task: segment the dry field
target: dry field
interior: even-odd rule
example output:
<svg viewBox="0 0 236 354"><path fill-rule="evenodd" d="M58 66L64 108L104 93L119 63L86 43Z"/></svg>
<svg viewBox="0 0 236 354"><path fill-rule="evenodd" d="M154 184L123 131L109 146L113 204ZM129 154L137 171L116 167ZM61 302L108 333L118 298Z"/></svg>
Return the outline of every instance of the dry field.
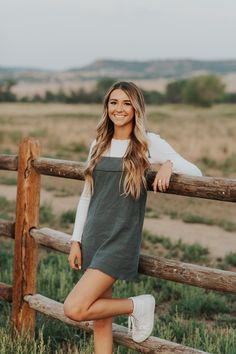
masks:
<svg viewBox="0 0 236 354"><path fill-rule="evenodd" d="M89 80L80 80L82 79L74 74L76 73L57 73L56 80L32 82L30 81L19 81L17 85L13 87L13 92L19 97L27 96L32 97L35 93L43 95L47 89L53 92L57 92L59 89L63 89L65 92L69 92L71 90L77 90L81 88L85 89L87 91L91 91L95 86L97 81L93 79ZM171 81L176 80L173 78L168 79L166 78L160 78L158 79L137 79L131 80L142 88L146 90L157 90L164 93L167 84ZM231 74L221 75L221 79L225 85L226 92L236 92L236 73L229 73ZM206 72L201 71L193 73L195 77L202 74L206 74Z"/></svg>
<svg viewBox="0 0 236 354"><path fill-rule="evenodd" d="M160 134L164 138L185 158L198 165L206 176L220 176L228 178L236 178L236 105L220 105L207 109L184 106L148 106L147 111L147 129ZM0 104L0 153L17 154L18 144L21 138L25 136L33 136L41 142L42 148L42 156L82 161L86 160L89 144L95 136L96 126L101 114L101 105L31 104ZM157 196L149 192L147 207L158 215L160 219L145 219L145 228L157 234L161 233L176 240L176 230L179 224L179 237L190 243L198 241L208 245L213 255L218 256L228 253L228 249L236 248L236 233L223 230L217 223L221 220L228 222L235 223L236 204L183 197L158 193ZM42 180L42 202L47 201L52 204L55 213L59 213L65 210L76 208L78 198L83 186L83 182L48 177L44 176ZM14 200L16 187L12 185L6 185L2 180L13 176L15 172L6 172L0 171L0 194ZM204 218L214 219L215 226L199 225L183 223L181 219L186 213ZM228 248L224 250L224 246L227 242ZM163 224L163 219L166 226L166 233Z"/></svg>

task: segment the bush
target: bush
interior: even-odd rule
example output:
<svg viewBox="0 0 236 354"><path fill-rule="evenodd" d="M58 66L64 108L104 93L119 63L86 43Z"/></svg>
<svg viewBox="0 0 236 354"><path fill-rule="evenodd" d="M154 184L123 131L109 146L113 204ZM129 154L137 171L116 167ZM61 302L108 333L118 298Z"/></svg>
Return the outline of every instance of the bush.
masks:
<svg viewBox="0 0 236 354"><path fill-rule="evenodd" d="M182 103L183 101L183 90L187 83L187 80L180 80L172 82L171 82L167 85L166 90L166 98L167 102L174 103Z"/></svg>
<svg viewBox="0 0 236 354"><path fill-rule="evenodd" d="M182 95L183 93L183 101L189 104L206 107L211 107L212 103L219 102L222 98L224 94L224 85L219 78L213 75L208 75L204 76L201 76L188 80L186 84L183 88Z"/></svg>

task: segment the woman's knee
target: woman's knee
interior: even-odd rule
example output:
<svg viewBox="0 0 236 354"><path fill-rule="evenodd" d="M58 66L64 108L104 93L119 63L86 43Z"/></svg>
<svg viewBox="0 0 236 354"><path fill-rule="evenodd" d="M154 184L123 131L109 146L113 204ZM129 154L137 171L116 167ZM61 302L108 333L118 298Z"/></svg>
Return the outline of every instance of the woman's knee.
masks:
<svg viewBox="0 0 236 354"><path fill-rule="evenodd" d="M72 320L77 321L82 321L86 320L87 309L82 305L82 301L81 303L73 304L71 301L67 300L66 300L63 305L64 314L69 318Z"/></svg>

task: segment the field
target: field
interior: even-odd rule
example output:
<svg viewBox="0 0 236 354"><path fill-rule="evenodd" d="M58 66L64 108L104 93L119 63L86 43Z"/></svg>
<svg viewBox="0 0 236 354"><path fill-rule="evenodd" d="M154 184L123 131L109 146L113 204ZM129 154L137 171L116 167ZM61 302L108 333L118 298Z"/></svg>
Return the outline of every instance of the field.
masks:
<svg viewBox="0 0 236 354"><path fill-rule="evenodd" d="M148 196L142 246L143 252L236 271L236 235L235 204L170 195L162 193L154 194L150 192ZM119 281L115 287L114 296L127 296L136 293L151 292L156 296L158 317L154 335L201 349L212 353L233 354L236 343L235 331L236 319L235 296L209 292L203 290L141 276L136 286ZM150 106L147 110L147 129L159 134L169 142L183 157L199 166L204 175L231 178L236 178L236 105L219 105L207 109L172 105L174 106ZM39 140L42 146L42 156L79 161L85 161L90 143L95 136L96 126L101 113L101 105L25 104L1 104L0 123L0 154L17 154L19 141L25 136L32 136ZM75 181L43 176L42 181L40 219L40 226L48 226L72 233L75 211L83 185L83 181ZM41 248L40 255L38 287L40 292L59 301L63 300L79 276L70 270L65 256L51 253ZM82 333L38 315L37 329L40 350L30 349L32 353L62 353L64 349L73 354L83 341L86 346L80 353L91 352L91 346L86 345L93 339L83 337ZM16 187L16 174L12 172L0 171L0 218L13 220L14 214ZM3 269L0 280L11 284L12 260L12 242L1 239L1 262ZM10 305L1 302L1 334L5 340L5 346L0 347L0 354L11 352L7 338L7 328L4 324L9 315ZM115 322L127 325L126 318L121 316ZM60 271L60 279L53 274L55 267ZM117 347L117 353L127 353L123 348ZM40 329L44 322L44 333L40 338ZM28 342L28 348L35 344ZM50 335L52 343L47 342Z"/></svg>

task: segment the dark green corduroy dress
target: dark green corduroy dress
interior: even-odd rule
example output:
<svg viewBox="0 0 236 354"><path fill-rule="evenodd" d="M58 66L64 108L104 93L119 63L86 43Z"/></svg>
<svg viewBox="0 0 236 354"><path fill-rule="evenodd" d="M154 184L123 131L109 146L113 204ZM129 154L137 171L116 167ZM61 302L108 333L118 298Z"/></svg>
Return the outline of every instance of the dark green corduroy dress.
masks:
<svg viewBox="0 0 236 354"><path fill-rule="evenodd" d="M139 198L135 200L132 196L121 195L123 192L123 175L120 185L120 192L119 189L119 182L122 174L123 162L123 158L103 156L97 164L93 171L94 187L94 192L91 198L86 221L84 227L81 243L82 255L82 270L89 268L98 269L111 276L117 279L130 280L137 280L138 276L138 266L142 232L147 194L144 186L142 186L142 192Z"/></svg>

